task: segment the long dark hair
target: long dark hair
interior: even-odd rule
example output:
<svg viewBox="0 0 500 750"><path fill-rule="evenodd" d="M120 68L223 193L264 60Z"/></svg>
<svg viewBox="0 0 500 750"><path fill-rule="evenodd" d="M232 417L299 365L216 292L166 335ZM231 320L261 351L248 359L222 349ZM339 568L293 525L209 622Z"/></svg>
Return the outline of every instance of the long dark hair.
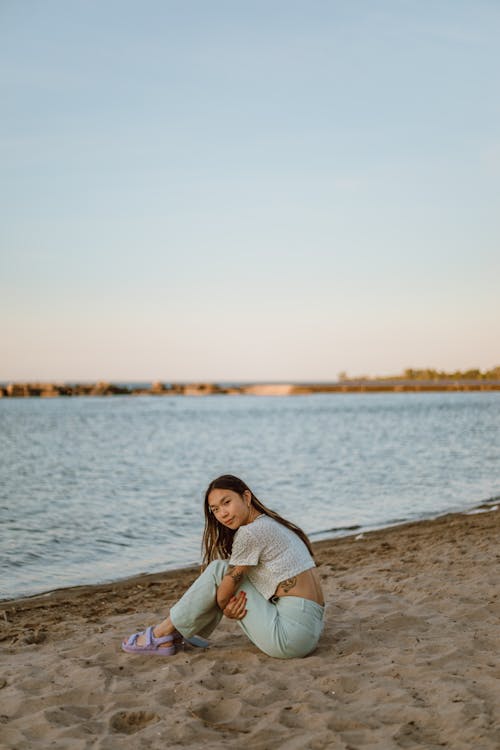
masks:
<svg viewBox="0 0 500 750"><path fill-rule="evenodd" d="M205 517L205 526L202 540L203 564L205 566L215 559L227 559L231 554L233 541L236 531L229 528L217 521L209 506L209 496L213 489L232 490L242 497L245 491L249 491L251 495L251 504L259 513L269 516L298 535L305 544L313 557L313 552L311 544L307 536L299 527L283 518L279 514L265 506L242 480L233 475L223 475L211 481L205 493L204 507Z"/></svg>

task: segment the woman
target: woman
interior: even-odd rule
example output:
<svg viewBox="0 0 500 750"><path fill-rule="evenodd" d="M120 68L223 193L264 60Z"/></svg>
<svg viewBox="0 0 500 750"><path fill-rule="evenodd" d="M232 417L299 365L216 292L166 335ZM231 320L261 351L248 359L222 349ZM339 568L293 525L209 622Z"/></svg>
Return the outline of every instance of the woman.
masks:
<svg viewBox="0 0 500 750"><path fill-rule="evenodd" d="M223 615L236 620L253 643L267 655L278 658L304 657L315 649L323 628L324 601L319 578L309 540L302 530L262 504L243 481L232 475L223 475L212 481L205 494L204 571L172 609L168 618L155 627L150 627L144 632L133 635L121 645L125 652L172 655L183 640L198 645L209 645L193 635L208 636L215 628Z"/></svg>

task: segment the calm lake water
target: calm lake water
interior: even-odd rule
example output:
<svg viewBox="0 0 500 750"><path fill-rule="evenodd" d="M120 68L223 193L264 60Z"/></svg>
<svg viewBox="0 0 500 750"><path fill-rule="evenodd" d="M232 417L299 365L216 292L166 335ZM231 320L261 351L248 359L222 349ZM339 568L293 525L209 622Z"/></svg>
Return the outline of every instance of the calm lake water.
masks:
<svg viewBox="0 0 500 750"><path fill-rule="evenodd" d="M467 508L500 494L500 393L400 393L396 394L322 394L280 398L250 396L65 398L55 399L5 399L0 402L0 599L21 596L70 585L108 581L143 572L151 572L198 562L203 521L202 500L207 483L222 472L240 475L262 501L298 524L315 539L347 533L347 527L371 528Z"/></svg>

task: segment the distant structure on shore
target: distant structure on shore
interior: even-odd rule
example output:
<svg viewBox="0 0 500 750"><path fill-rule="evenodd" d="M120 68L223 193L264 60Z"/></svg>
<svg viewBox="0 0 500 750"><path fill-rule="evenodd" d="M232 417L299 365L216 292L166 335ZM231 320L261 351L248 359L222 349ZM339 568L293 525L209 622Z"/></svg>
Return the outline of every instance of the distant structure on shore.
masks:
<svg viewBox="0 0 500 750"><path fill-rule="evenodd" d="M213 383L163 383L159 381L153 382L149 388L117 385L102 381L92 384L45 383L11 383L0 387L0 398L27 398L31 397L50 398L59 397L127 395L134 396L198 396L227 394L232 395L280 396L328 393L432 392L441 391L493 391L500 390L500 366L487 371L473 370L449 373L430 369L423 370L407 369L401 376L348 378L345 373L341 373L338 380L330 383L262 383L226 386Z"/></svg>

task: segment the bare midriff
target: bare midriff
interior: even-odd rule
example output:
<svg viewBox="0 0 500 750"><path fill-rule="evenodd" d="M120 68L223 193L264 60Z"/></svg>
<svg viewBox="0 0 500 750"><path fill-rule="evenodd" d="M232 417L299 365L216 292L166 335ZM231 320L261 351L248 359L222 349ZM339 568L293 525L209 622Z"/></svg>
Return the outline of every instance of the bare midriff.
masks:
<svg viewBox="0 0 500 750"><path fill-rule="evenodd" d="M324 599L317 568L312 568L281 582L278 586L275 592L275 596L281 597L290 596L300 597L314 601L324 607Z"/></svg>

